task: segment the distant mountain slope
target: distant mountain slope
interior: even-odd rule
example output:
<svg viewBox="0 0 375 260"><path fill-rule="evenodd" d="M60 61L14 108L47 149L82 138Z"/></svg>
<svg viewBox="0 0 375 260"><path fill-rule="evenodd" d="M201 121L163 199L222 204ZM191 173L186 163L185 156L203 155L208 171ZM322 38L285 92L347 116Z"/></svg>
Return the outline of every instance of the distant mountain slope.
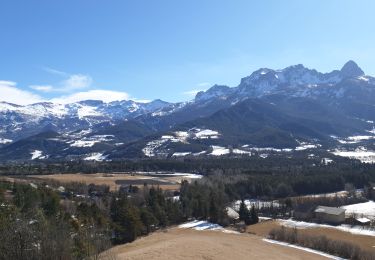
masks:
<svg viewBox="0 0 375 260"><path fill-rule="evenodd" d="M54 131L62 133L83 129L87 129L96 124L107 122L111 122L122 121L127 119L131 119L144 114L156 112L163 109L168 109L172 104L160 100L156 100L149 103L141 103L129 100L117 101L106 103L100 101L88 100L70 104L40 103L25 106L21 106L4 102L0 102L0 138L5 138L14 141L46 131Z"/></svg>
<svg viewBox="0 0 375 260"><path fill-rule="evenodd" d="M375 112L375 78L369 76L353 61L349 61L341 69L326 73L321 73L313 69L309 69L300 64L277 70L262 68L241 79L240 84L235 87L215 85L206 91L200 91L192 101L180 103L170 103L158 100L148 103L142 103L129 100L106 103L101 101L89 100L65 105L50 103L40 103L24 106L0 102L0 160L27 159L33 158L46 159L58 158L75 159L94 158L91 154L95 153L106 158L120 159L125 157L202 155L207 154L226 154L239 147L246 146L285 148L297 147L303 143L318 143L329 149L350 145L350 149L373 147ZM36 150L45 154L38 156L31 155ZM235 151L243 154L242 150Z"/></svg>

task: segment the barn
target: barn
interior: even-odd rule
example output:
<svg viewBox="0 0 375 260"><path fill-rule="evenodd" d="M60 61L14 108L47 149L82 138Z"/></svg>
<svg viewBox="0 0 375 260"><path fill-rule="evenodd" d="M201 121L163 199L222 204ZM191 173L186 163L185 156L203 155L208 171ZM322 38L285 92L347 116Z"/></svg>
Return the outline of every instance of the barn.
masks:
<svg viewBox="0 0 375 260"><path fill-rule="evenodd" d="M337 208L333 207L319 206L314 211L317 221L326 223L335 224L339 224L344 223L345 219L345 209Z"/></svg>

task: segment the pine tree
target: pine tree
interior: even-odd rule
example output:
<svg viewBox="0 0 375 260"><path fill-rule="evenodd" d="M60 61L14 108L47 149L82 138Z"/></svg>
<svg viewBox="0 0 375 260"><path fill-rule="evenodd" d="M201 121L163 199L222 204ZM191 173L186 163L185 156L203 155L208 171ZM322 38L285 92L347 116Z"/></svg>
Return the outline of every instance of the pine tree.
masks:
<svg viewBox="0 0 375 260"><path fill-rule="evenodd" d="M254 205L252 205L250 212L250 224L255 224L259 222L259 219L256 211Z"/></svg>
<svg viewBox="0 0 375 260"><path fill-rule="evenodd" d="M211 192L209 209L209 213L210 221L213 223L218 223L219 219L219 208L218 208L215 194L212 192Z"/></svg>
<svg viewBox="0 0 375 260"><path fill-rule="evenodd" d="M242 198L239 210L239 219L246 222L246 218L247 219L249 215L249 211L246 206L244 201Z"/></svg>

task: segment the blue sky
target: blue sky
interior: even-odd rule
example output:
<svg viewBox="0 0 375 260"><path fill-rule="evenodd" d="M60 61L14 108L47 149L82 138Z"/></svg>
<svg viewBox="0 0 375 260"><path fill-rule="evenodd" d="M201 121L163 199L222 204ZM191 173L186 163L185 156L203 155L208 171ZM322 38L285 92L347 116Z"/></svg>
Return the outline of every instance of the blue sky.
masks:
<svg viewBox="0 0 375 260"><path fill-rule="evenodd" d="M108 100L119 98L152 99L161 98L168 101L191 100L193 91L206 89L215 83L236 86L242 77L261 67L280 68L299 63L324 72L340 68L349 59L355 60L368 75L375 75L375 14L375 1L323 0L248 1L193 0L187 1L165 0L116 0L66 0L62 1L40 0L5 0L0 2L0 58L0 99L16 103L25 103L48 100L62 101L96 97Z"/></svg>

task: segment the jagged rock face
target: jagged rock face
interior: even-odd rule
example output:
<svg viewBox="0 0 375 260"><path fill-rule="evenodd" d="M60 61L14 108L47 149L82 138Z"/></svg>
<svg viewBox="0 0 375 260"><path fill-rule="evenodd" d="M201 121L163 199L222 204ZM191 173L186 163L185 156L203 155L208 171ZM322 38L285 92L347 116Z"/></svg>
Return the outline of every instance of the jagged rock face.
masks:
<svg viewBox="0 0 375 260"><path fill-rule="evenodd" d="M219 97L223 98L231 96L239 100L246 98L261 97L266 95L281 94L292 96L308 97L313 98L341 98L345 96L345 92L349 90L350 86L353 85L353 80L357 81L354 85L374 85L374 78L365 75L361 68L353 61L348 61L341 70L335 70L329 73L321 73L313 69L309 69L300 64L288 67L281 70L275 70L264 68L258 70L254 72L249 76L241 79L240 83L237 87L231 88L218 86L216 85L205 92L198 93L195 101L201 101L203 96L206 100L215 97ZM352 82L349 81L351 78Z"/></svg>

